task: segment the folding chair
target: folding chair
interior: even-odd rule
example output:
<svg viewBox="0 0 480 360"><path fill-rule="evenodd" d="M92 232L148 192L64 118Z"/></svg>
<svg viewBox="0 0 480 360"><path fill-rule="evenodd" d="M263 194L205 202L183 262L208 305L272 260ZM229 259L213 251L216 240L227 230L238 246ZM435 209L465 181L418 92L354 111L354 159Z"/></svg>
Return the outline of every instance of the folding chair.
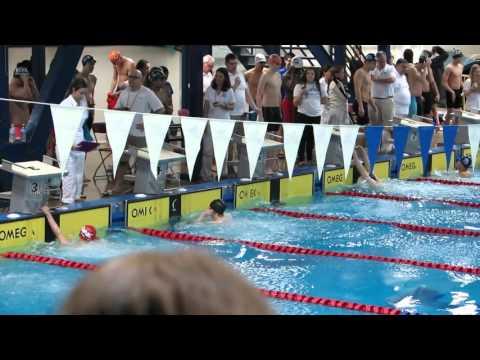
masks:
<svg viewBox="0 0 480 360"><path fill-rule="evenodd" d="M92 124L92 128L95 140L97 142L100 144L97 149L99 153L101 160L99 164L95 170L92 179L94 184L97 189L102 195L105 191L101 191L97 184L97 180L106 180L107 184L105 188L106 189L109 183L113 182L113 170L109 167L107 167L106 162L107 159L112 156L112 151L107 139L106 141L99 141L97 134L106 134L106 126L105 122L98 122ZM102 168L103 170L103 174L97 174Z"/></svg>

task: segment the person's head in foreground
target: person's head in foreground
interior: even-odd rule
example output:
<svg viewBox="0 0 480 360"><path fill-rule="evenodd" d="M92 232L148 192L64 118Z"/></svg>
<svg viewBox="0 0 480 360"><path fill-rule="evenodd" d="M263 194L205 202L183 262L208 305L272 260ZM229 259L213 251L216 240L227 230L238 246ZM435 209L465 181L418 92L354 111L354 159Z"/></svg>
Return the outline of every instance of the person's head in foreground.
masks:
<svg viewBox="0 0 480 360"><path fill-rule="evenodd" d="M470 176L469 168L472 166L472 160L470 156L462 156L461 158L457 160L456 167L456 168L459 172L459 176L466 177Z"/></svg>
<svg viewBox="0 0 480 360"><path fill-rule="evenodd" d="M146 252L129 255L111 260L85 277L70 294L60 311L61 314L96 315L261 315L274 314L261 292L251 286L240 274L213 256L193 251L183 251L174 253Z"/></svg>
<svg viewBox="0 0 480 360"><path fill-rule="evenodd" d="M226 206L224 202L220 199L216 199L212 201L209 206L209 209L213 218L215 219L215 217L223 217L226 209Z"/></svg>

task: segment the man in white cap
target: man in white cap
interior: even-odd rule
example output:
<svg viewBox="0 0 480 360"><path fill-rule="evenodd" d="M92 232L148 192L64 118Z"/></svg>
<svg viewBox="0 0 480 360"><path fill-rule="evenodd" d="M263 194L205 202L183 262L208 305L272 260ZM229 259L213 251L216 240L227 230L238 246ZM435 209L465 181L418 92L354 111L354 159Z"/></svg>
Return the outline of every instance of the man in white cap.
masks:
<svg viewBox="0 0 480 360"><path fill-rule="evenodd" d="M249 70L245 74L245 78L247 82L249 91L251 95L254 100L256 99L257 89L260 78L265 71L266 59L265 55L259 53L255 55L255 67Z"/></svg>
<svg viewBox="0 0 480 360"><path fill-rule="evenodd" d="M205 94L206 91L208 87L209 87L214 76L213 74L213 70L215 62L215 59L210 55L205 55L203 58L203 93Z"/></svg>

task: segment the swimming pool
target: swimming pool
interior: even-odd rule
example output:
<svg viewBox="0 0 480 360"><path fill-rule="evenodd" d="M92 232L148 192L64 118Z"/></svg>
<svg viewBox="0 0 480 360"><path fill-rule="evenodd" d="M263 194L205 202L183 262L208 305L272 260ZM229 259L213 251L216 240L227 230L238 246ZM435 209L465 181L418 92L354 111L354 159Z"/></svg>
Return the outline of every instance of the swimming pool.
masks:
<svg viewBox="0 0 480 360"><path fill-rule="evenodd" d="M198 243L176 242L143 235L130 231L113 229L107 232L104 240L79 246L61 247L56 244L39 244L24 250L26 252L98 264L113 257L145 250L170 251L189 248L198 248L219 256L241 272L258 288L275 290L397 308L423 314L445 315L454 314L477 314L480 297L479 277L470 274L389 263L332 257L288 254L261 250L233 242L214 242ZM233 223L220 225L194 223L190 217L164 228L180 232L221 237L227 239L239 239L328 250L429 261L475 267L480 266L480 238L410 232L402 229L386 225L290 218L272 213L260 213L247 210L232 211ZM283 204L281 208L301 212L393 221L415 224L463 229L480 229L479 209L447 205L429 201L399 202L343 196L327 196L317 193L309 202ZM0 268L0 314L54 314L67 294L84 275L84 271L13 260L1 260ZM457 186L395 180L384 183L383 193L431 198L480 202L475 187ZM319 314L323 315L362 314L355 311L289 301L269 299L275 310L282 314ZM356 190L364 192L373 191L356 185ZM471 179L480 183L480 177Z"/></svg>

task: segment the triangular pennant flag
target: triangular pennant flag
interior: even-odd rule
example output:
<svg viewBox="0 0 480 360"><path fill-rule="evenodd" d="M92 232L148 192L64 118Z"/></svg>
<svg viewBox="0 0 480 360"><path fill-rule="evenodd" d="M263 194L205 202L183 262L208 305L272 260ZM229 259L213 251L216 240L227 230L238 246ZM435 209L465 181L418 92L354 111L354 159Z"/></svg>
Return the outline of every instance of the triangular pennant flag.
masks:
<svg viewBox="0 0 480 360"><path fill-rule="evenodd" d="M81 107L73 107L61 106L52 104L50 106L54 127L57 151L58 153L58 159L62 173L64 172L69 156L72 147L74 143L76 133L79 130L83 115L86 110Z"/></svg>
<svg viewBox="0 0 480 360"><path fill-rule="evenodd" d="M291 178L293 174L294 167L298 152L299 145L304 131L305 124L289 123L282 124L284 136L284 146L285 156L289 178Z"/></svg>
<svg viewBox="0 0 480 360"><path fill-rule="evenodd" d="M249 164L250 175L250 179L252 178L256 167L259 155L264 143L266 130L267 130L268 123L264 122L251 122L247 121L243 123L245 138L245 143L246 145Z"/></svg>
<svg viewBox="0 0 480 360"><path fill-rule="evenodd" d="M468 132L470 144L471 152L472 166L473 172L475 169L475 164L477 156L480 139L480 125L468 125Z"/></svg>
<svg viewBox="0 0 480 360"><path fill-rule="evenodd" d="M217 176L219 182L222 173L223 165L228 147L231 139L235 124L235 120L209 120L209 123L212 136L213 146L217 170Z"/></svg>
<svg viewBox="0 0 480 360"><path fill-rule="evenodd" d="M375 166L375 163L379 146L382 138L383 126L367 126L365 132L366 139L368 146L368 156L371 166L370 171L371 175Z"/></svg>
<svg viewBox="0 0 480 360"><path fill-rule="evenodd" d="M429 161L429 152L432 140L434 130L434 126L422 126L418 128L419 133L419 137L423 167L423 172L425 176L426 174L428 169Z"/></svg>
<svg viewBox="0 0 480 360"><path fill-rule="evenodd" d="M105 121L108 139L112 152L113 174L115 178L118 164L123 154L129 133L136 113L124 111L106 110L104 112Z"/></svg>
<svg viewBox="0 0 480 360"><path fill-rule="evenodd" d="M399 173L400 169L403 158L404 151L407 141L410 129L410 127L406 126L399 125L393 127L393 132L395 152L395 157L396 171L398 175Z"/></svg>
<svg viewBox="0 0 480 360"><path fill-rule="evenodd" d="M171 123L172 115L150 114L143 114L144 131L148 150L149 151L150 167L153 174L156 180L158 173L158 163L160 159L161 152L167 132Z"/></svg>
<svg viewBox="0 0 480 360"><path fill-rule="evenodd" d="M191 180L197 156L200 149L200 146L208 119L204 118L190 117L181 117L181 125L184 138L185 142L185 152L187 164L189 175L189 179Z"/></svg>
<svg viewBox="0 0 480 360"><path fill-rule="evenodd" d="M443 130L444 148L446 157L447 169L448 171L450 163L451 155L451 154L455 140L458 128L458 126L456 125L445 125L443 126Z"/></svg>
<svg viewBox="0 0 480 360"><path fill-rule="evenodd" d="M359 126L340 126L340 133L342 149L344 165L345 178L346 180L348 176L348 172L350 168L351 160L355 145L359 129Z"/></svg>
<svg viewBox="0 0 480 360"><path fill-rule="evenodd" d="M318 173L318 178L321 179L327 151L329 144L333 128L332 126L324 125L313 125L313 128L315 147L316 160Z"/></svg>

